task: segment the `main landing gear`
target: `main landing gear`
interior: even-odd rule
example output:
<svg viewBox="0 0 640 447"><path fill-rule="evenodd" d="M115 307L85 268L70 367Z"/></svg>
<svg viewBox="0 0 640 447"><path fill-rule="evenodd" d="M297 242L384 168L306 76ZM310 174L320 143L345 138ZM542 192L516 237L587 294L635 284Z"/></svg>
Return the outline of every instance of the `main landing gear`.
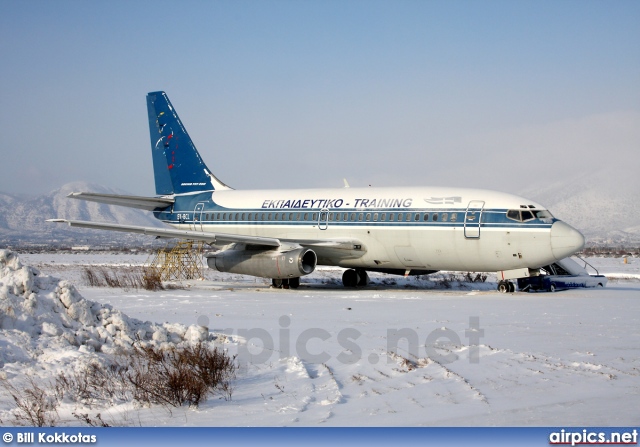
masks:
<svg viewBox="0 0 640 447"><path fill-rule="evenodd" d="M272 287L280 289L297 289L300 285L300 277L284 279L272 279Z"/></svg>
<svg viewBox="0 0 640 447"><path fill-rule="evenodd" d="M362 269L348 269L343 273L342 280L344 286L352 288L355 287L363 287L369 284L369 278L366 271Z"/></svg>
<svg viewBox="0 0 640 447"><path fill-rule="evenodd" d="M497 290L502 293L511 293L515 292L515 285L511 281L507 281L501 280L498 284Z"/></svg>

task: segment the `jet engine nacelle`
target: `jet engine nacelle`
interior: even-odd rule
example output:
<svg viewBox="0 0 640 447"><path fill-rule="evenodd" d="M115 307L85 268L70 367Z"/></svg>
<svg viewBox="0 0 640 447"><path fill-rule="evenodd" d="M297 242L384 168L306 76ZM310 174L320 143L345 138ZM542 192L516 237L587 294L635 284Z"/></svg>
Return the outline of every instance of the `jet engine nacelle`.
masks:
<svg viewBox="0 0 640 447"><path fill-rule="evenodd" d="M300 277L311 273L316 269L317 257L313 250L305 248L299 248L285 252L280 252L272 250L263 251L249 250L227 250L207 257L207 263L210 268L223 272L243 274L266 278L281 279Z"/></svg>

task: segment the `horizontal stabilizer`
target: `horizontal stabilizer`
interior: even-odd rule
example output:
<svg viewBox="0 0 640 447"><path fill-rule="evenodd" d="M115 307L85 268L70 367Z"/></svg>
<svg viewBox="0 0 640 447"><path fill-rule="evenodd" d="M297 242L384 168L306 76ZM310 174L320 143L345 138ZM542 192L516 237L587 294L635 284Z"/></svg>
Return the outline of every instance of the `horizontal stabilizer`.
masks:
<svg viewBox="0 0 640 447"><path fill-rule="evenodd" d="M123 206L151 211L163 209L172 205L176 201L172 198L156 197L151 197L133 196L109 194L90 193L86 192L73 192L66 197L77 199L113 205Z"/></svg>
<svg viewBox="0 0 640 447"><path fill-rule="evenodd" d="M76 227L134 233L148 235L163 238L177 238L187 240L201 241L218 246L222 246L234 243L242 243L247 245L263 247L278 247L281 245L279 240L275 238L271 238L251 236L245 236L233 234L213 233L196 231L147 227L124 225L112 223L105 223L59 219L49 219L48 222L65 223L72 227Z"/></svg>

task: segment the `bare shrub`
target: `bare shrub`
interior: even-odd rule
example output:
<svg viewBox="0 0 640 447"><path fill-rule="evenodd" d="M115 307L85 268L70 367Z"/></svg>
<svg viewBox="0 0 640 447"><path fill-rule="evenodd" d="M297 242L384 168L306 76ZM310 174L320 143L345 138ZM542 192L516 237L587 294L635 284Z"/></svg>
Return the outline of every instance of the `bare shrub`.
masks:
<svg viewBox="0 0 640 447"><path fill-rule="evenodd" d="M55 426L59 418L58 416L57 409L59 402L56 396L36 384L34 379L29 376L27 380L29 385L23 389L19 389L4 378L0 379L0 383L13 399L16 405L17 410L14 414L17 425L24 425L41 427L50 426Z"/></svg>
<svg viewBox="0 0 640 447"><path fill-rule="evenodd" d="M125 401L130 399L132 395L123 376L128 367L115 360L106 366L96 362L92 362L85 366L83 370L69 374L60 373L55 380L55 394L61 400L65 395L72 400L89 406L99 403L113 403L119 401Z"/></svg>
<svg viewBox="0 0 640 447"><path fill-rule="evenodd" d="M235 357L230 357L223 351L216 348L210 348L200 343L196 345L165 351L155 347L135 346L133 351L105 366L97 362L90 363L79 373L61 374L56 378L55 393L58 399L66 398L90 406L100 403L112 404L119 401L135 400L143 404L156 404L178 407L185 404L196 407L214 393L219 392L225 400L230 400L233 392L232 380L236 372ZM83 421L84 415L80 413L76 417Z"/></svg>
<svg viewBox="0 0 640 447"><path fill-rule="evenodd" d="M122 285L123 283L118 276L118 275L112 267L111 272L104 267L100 267L98 270L99 275L102 277L103 281L108 287L115 288L123 288Z"/></svg>
<svg viewBox="0 0 640 447"><path fill-rule="evenodd" d="M165 290L159 272L151 268L141 268L119 269L115 267L108 268L103 266L91 268L87 267L83 269L82 276L85 283L92 287L102 287L121 288L125 290L134 290L143 289L152 291Z"/></svg>
<svg viewBox="0 0 640 447"><path fill-rule="evenodd" d="M98 287L103 286L103 284L99 278L92 269L85 267L84 266L82 274L83 278L87 283L89 286L94 287Z"/></svg>
<svg viewBox="0 0 640 447"><path fill-rule="evenodd" d="M486 274L477 273L475 276L471 276L474 275L470 272L467 272L464 277L465 281L470 282L476 282L474 283L481 282L486 282L487 276Z"/></svg>
<svg viewBox="0 0 640 447"><path fill-rule="evenodd" d="M163 290L165 289L162 283L161 276L159 272L155 269L151 268L144 268L142 275L142 287L146 290L156 291L157 290Z"/></svg>
<svg viewBox="0 0 640 447"><path fill-rule="evenodd" d="M110 427L110 425L103 420L100 413L97 413L93 420L88 413L80 413L72 412L72 415L77 419L85 423L89 426L94 427Z"/></svg>
<svg viewBox="0 0 640 447"><path fill-rule="evenodd" d="M167 405L178 407L186 403L196 407L201 403L205 401L208 395L216 391L221 392L225 398L230 399L232 394L231 380L235 375L235 357L230 357L224 352L216 348L210 349L200 343L184 348L165 351L152 347L135 347L135 351L131 358L131 367L125 376L133 386L134 398L140 402Z"/></svg>

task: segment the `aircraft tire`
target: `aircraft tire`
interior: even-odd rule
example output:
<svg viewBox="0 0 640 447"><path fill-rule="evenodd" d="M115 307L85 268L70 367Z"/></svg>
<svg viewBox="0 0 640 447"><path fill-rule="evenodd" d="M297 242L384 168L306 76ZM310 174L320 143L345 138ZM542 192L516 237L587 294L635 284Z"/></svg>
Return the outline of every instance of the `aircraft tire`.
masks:
<svg viewBox="0 0 640 447"><path fill-rule="evenodd" d="M556 286L555 284L551 284L549 288L549 291L553 293L554 292L556 291Z"/></svg>
<svg viewBox="0 0 640 447"><path fill-rule="evenodd" d="M355 269L348 269L343 273L342 280L344 287L355 288L358 284L358 275Z"/></svg>
<svg viewBox="0 0 640 447"><path fill-rule="evenodd" d="M281 289L283 286L283 280L281 279L272 279L272 287L274 288Z"/></svg>
<svg viewBox="0 0 640 447"><path fill-rule="evenodd" d="M295 289L299 288L300 284L300 278L298 277L294 278L290 278L289 281L289 288L291 289Z"/></svg>
<svg viewBox="0 0 640 447"><path fill-rule="evenodd" d="M369 283L369 278L367 273L366 270L358 269L357 268L356 272L358 276L357 285L359 287L364 287L368 285Z"/></svg>
<svg viewBox="0 0 640 447"><path fill-rule="evenodd" d="M509 291L509 286L507 281L499 281L497 288L497 290L501 293L508 293Z"/></svg>
<svg viewBox="0 0 640 447"><path fill-rule="evenodd" d="M515 284L510 281L508 283L508 289L509 293L514 293L516 290Z"/></svg>

